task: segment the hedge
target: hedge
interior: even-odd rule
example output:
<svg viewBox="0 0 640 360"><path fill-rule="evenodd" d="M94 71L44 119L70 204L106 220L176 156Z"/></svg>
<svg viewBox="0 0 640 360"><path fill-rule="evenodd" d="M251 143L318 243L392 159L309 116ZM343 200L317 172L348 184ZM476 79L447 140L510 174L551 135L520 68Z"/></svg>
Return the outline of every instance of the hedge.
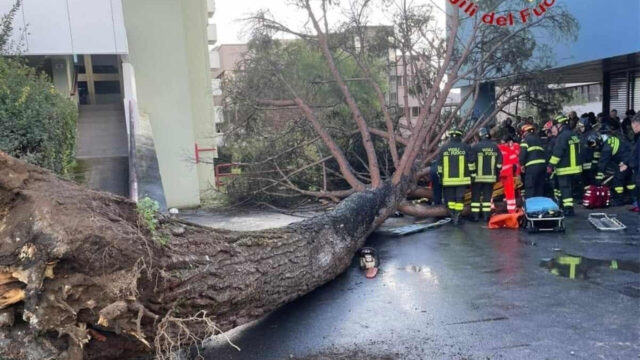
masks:
<svg viewBox="0 0 640 360"><path fill-rule="evenodd" d="M78 112L76 105L71 101L57 92L48 76L24 64L19 60L4 57L0 57L0 150L8 153L13 156L34 164L47 168L61 175L67 175L74 164L74 158Z"/></svg>

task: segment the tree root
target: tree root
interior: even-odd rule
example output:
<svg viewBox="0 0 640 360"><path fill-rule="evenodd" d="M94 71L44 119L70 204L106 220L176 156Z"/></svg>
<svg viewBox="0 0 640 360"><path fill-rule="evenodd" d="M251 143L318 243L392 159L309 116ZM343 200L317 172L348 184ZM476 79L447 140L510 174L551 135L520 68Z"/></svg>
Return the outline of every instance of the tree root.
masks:
<svg viewBox="0 0 640 360"><path fill-rule="evenodd" d="M406 186L392 186L388 182L379 188L358 193L342 201L331 211L282 228L248 232L213 230L188 224L180 224L186 230L178 237L168 232L168 245L162 246L151 240L151 234L139 226L135 204L119 197L86 189L58 178L46 171L23 163L0 153L0 306L8 310L0 332L0 356L18 359L41 358L72 359L124 359L155 351L159 359L170 359L171 353L182 347L200 344L205 338L257 319L338 276L350 265L353 256L369 235L395 208L406 192ZM162 227L176 225L173 219L162 219L160 231L165 231Z"/></svg>

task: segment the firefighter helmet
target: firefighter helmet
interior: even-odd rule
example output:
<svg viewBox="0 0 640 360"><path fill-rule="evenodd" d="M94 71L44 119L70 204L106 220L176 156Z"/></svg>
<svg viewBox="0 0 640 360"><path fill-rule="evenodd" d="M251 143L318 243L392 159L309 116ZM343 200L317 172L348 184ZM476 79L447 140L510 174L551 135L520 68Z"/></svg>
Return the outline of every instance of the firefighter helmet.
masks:
<svg viewBox="0 0 640 360"><path fill-rule="evenodd" d="M487 138L487 139L491 137L490 133L486 127L483 127L478 130L478 135L481 139L483 138Z"/></svg>
<svg viewBox="0 0 640 360"><path fill-rule="evenodd" d="M535 131L535 127L533 125L529 124L524 124L521 128L521 130L522 134L529 133L527 132L532 133Z"/></svg>
<svg viewBox="0 0 640 360"><path fill-rule="evenodd" d="M590 148L599 148L602 146L603 142L602 138L600 135L593 133L595 134L590 134L587 138L587 146Z"/></svg>
<svg viewBox="0 0 640 360"><path fill-rule="evenodd" d="M453 128L448 131L449 138L450 137L455 137L453 136L461 137L463 134L462 130L461 130L457 128Z"/></svg>
<svg viewBox="0 0 640 360"><path fill-rule="evenodd" d="M555 117L554 121L559 124L563 124L567 123L569 119L564 115L563 116L562 114Z"/></svg>

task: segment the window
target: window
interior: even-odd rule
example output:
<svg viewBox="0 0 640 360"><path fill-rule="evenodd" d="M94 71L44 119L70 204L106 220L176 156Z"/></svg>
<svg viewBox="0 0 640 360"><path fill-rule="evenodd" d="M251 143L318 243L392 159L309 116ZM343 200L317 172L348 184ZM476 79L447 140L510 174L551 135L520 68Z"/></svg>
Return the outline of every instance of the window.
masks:
<svg viewBox="0 0 640 360"><path fill-rule="evenodd" d="M412 107L411 110L411 116L413 117L417 117L419 116L419 112L420 108L418 107Z"/></svg>

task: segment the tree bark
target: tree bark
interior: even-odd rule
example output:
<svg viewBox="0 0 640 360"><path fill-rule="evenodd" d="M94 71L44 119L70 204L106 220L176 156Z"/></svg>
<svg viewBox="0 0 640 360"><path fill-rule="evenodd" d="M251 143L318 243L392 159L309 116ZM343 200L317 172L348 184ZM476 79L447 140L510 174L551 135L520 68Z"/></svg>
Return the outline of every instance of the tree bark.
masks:
<svg viewBox="0 0 640 360"><path fill-rule="evenodd" d="M123 198L86 189L57 177L46 170L25 164L0 152L0 311L15 314L15 322L0 322L0 355L13 358L122 359L144 352L174 350L219 331L224 331L256 319L333 279L348 267L355 253L364 243L368 235L394 211L406 192L408 186L391 186L388 182L376 189L357 193L342 201L333 211L283 228L251 232L236 232L208 229L165 218L155 239L138 219L135 204ZM167 240L162 246L157 239ZM181 231L170 231L179 226Z"/></svg>

